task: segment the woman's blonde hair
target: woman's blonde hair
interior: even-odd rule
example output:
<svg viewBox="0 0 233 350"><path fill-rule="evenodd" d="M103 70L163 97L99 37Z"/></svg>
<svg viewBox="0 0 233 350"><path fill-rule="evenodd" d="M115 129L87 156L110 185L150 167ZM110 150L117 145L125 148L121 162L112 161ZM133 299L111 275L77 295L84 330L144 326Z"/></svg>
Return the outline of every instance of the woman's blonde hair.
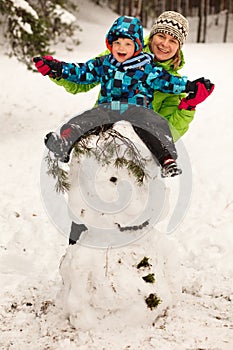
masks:
<svg viewBox="0 0 233 350"><path fill-rule="evenodd" d="M172 65L174 70L177 70L179 68L181 61L180 46L177 50L176 54L173 56L172 61ZM148 44L149 46L149 50L150 48L151 53L153 53L152 49L152 45L151 45L153 37L154 36L150 36ZM156 62L157 61L156 57L154 57L154 61Z"/></svg>

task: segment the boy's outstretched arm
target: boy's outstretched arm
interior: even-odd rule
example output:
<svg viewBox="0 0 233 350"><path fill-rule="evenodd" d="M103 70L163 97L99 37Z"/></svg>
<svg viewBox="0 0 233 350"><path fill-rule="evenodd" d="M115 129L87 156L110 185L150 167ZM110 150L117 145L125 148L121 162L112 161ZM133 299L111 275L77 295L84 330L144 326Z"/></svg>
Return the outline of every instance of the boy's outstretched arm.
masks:
<svg viewBox="0 0 233 350"><path fill-rule="evenodd" d="M165 93L181 94L183 92L189 93L192 100L195 96L195 104L199 100L197 96L198 88L200 89L200 85L204 85L207 95L205 98L209 96L212 92L214 88L214 84L211 83L210 80L203 78L205 77L199 78L193 81L189 81L186 76L179 77L172 75L165 70L161 67L154 67L151 73L148 74L147 82L154 90L158 90ZM185 101L186 101L190 98L187 97ZM200 98L201 100L201 95ZM203 101L203 100L198 103Z"/></svg>
<svg viewBox="0 0 233 350"><path fill-rule="evenodd" d="M101 70L101 64L100 59L90 60L85 63L81 63L79 64L62 62L55 59L51 56L45 56L43 57L34 57L33 60L38 71L44 76L48 75L50 77L57 79L63 78L64 79L82 84L88 84L98 82L100 78L103 73Z"/></svg>
<svg viewBox="0 0 233 350"><path fill-rule="evenodd" d="M56 85L63 86L67 92L72 94L76 94L84 92L87 92L93 88L99 85L99 82L97 82L90 84L81 84L69 81L61 78L62 79L55 79L50 77L51 81L55 83ZM105 56L106 55L110 53L109 49L97 55L97 57ZM95 58L92 59L96 59L96 56Z"/></svg>
<svg viewBox="0 0 233 350"><path fill-rule="evenodd" d="M99 85L99 82L97 82L90 84L81 84L69 81L61 78L62 79L54 79L50 77L51 81L60 86L63 86L67 92L72 94L76 94L84 92L87 92L93 88ZM100 53L97 57L105 56L106 55L110 53L109 50L105 50L107 51ZM95 59L97 58L92 58Z"/></svg>
<svg viewBox="0 0 233 350"><path fill-rule="evenodd" d="M161 92L166 93L180 94L183 92L187 92L186 88L188 80L189 79L185 76L181 77L175 76L169 73L163 68L158 66L159 67L154 67L152 71L148 74L147 81L146 81L149 86L156 91L157 90Z"/></svg>

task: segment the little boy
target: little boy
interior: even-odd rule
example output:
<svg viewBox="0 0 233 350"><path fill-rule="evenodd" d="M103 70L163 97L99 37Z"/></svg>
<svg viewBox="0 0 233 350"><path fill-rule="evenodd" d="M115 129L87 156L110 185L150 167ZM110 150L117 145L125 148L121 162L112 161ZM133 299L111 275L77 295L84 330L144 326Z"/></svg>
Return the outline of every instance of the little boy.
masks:
<svg viewBox="0 0 233 350"><path fill-rule="evenodd" d="M141 23L137 18L126 16L122 16L115 21L109 31L106 37L106 44L111 53L108 55L98 57L85 63L76 64L56 61L52 56L36 57L33 60L37 69L42 75L46 75L58 79L62 78L80 84L89 84L95 82L100 82L101 86L98 103L100 105L117 102L129 104L132 112L132 105L135 105L135 109L135 113L142 112L136 106L141 106L146 108L146 113L152 115L158 128L156 140L149 132L133 125L135 131L155 156L161 166L161 173L162 177L174 176L181 174L182 170L177 167L176 161L177 155L168 124L164 119L153 112L151 104L153 99L153 94L155 90L170 93L177 93L195 91L197 81L201 81L204 77L193 82L188 81L186 77L178 77L171 75L162 68L154 65L153 60L153 56L142 52L143 44L143 28ZM50 133L46 136L45 141L47 148L53 152L58 159L64 162L68 162L70 153L75 143L84 135L80 133L80 124L79 126L80 115L71 120L61 128L60 135L54 133ZM98 108L95 112L98 119ZM161 137L161 130L164 135Z"/></svg>

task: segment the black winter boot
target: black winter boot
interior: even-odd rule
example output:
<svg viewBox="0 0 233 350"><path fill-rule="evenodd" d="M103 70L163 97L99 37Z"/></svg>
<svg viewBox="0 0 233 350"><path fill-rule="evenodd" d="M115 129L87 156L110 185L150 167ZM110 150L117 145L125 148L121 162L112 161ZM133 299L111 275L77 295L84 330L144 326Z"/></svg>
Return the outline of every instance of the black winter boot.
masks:
<svg viewBox="0 0 233 350"><path fill-rule="evenodd" d="M77 142L81 135L79 128L77 126L70 124L66 124L66 129L63 125L62 129L61 136L57 135L55 132L51 132L47 134L44 141L46 146L50 151L54 153L55 157L59 159L59 161L66 163L68 163L70 158L70 154L75 143Z"/></svg>

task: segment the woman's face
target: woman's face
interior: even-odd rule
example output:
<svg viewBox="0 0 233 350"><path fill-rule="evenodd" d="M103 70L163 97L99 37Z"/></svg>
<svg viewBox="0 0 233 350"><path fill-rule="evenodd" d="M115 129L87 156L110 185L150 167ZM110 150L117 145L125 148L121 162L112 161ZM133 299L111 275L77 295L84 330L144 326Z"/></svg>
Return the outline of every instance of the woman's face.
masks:
<svg viewBox="0 0 233 350"><path fill-rule="evenodd" d="M164 61L169 59L173 57L176 53L179 48L179 41L172 36L168 34L162 33L157 33L152 37L151 44L151 50L155 56L158 61Z"/></svg>

